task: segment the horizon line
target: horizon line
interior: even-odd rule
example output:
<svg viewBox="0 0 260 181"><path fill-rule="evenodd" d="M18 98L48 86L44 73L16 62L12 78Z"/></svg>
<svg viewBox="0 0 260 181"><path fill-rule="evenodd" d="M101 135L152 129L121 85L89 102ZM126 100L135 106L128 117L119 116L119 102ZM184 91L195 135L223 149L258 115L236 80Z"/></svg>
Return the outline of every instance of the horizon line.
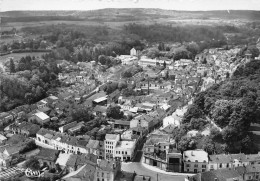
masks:
<svg viewBox="0 0 260 181"><path fill-rule="evenodd" d="M154 8L138 8L132 7L130 8L103 8L97 9L81 10L74 9L72 10L63 10L59 9L55 10L34 10L32 9L28 10L30 9L24 10L12 10L4 11L0 11L0 13L8 12L23 11L79 11L83 12L88 11L107 10L112 9L120 9L118 10L123 9L153 9L157 10L174 11L180 11L184 12L182 11L193 12L199 12L216 11L256 11L256 12L260 11L260 10L248 9L227 9L225 10L221 9L217 9L201 10L178 10L170 9Z"/></svg>

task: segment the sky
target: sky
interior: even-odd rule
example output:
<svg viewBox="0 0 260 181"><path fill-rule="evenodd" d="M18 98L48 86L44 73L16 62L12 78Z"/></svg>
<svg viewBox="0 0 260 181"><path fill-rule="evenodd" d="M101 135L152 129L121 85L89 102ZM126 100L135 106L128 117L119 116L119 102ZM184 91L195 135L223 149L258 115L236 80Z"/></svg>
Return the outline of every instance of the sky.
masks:
<svg viewBox="0 0 260 181"><path fill-rule="evenodd" d="M107 8L156 8L174 10L236 10L260 10L260 0L0 0L0 11L21 10L91 10Z"/></svg>

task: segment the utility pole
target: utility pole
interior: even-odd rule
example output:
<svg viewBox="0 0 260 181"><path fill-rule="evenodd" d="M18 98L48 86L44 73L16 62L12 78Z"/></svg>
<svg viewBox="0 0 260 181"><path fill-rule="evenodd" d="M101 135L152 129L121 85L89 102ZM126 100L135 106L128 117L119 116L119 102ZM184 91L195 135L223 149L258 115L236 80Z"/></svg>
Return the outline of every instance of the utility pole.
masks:
<svg viewBox="0 0 260 181"><path fill-rule="evenodd" d="M157 174L157 181L158 181L158 172Z"/></svg>

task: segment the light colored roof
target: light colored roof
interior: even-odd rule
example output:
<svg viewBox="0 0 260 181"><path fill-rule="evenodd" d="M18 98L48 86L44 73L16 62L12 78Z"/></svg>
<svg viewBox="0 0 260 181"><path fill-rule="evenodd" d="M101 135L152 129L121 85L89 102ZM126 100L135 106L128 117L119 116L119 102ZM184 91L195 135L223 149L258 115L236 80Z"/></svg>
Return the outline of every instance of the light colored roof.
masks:
<svg viewBox="0 0 260 181"><path fill-rule="evenodd" d="M42 112L37 112L39 113L35 113L35 117L36 116L43 120L50 118L49 116Z"/></svg>
<svg viewBox="0 0 260 181"><path fill-rule="evenodd" d="M98 103L103 101L107 100L107 96L103 96L105 97L101 97L94 100L94 102Z"/></svg>
<svg viewBox="0 0 260 181"><path fill-rule="evenodd" d="M119 143L116 147L116 149L129 149L134 147L135 145L135 141L121 141L120 144Z"/></svg>
<svg viewBox="0 0 260 181"><path fill-rule="evenodd" d="M59 164L61 166L66 166L66 164L68 160L69 159L71 154L65 153L60 153L58 159L56 160L56 164Z"/></svg>
<svg viewBox="0 0 260 181"><path fill-rule="evenodd" d="M8 139L6 137L0 134L0 140L2 141Z"/></svg>
<svg viewBox="0 0 260 181"><path fill-rule="evenodd" d="M106 134L106 135L105 139L108 140L119 140L119 135L115 134Z"/></svg>
<svg viewBox="0 0 260 181"><path fill-rule="evenodd" d="M208 153L202 150L186 150L188 151L184 151L183 156L183 160L186 162L204 162L208 163Z"/></svg>

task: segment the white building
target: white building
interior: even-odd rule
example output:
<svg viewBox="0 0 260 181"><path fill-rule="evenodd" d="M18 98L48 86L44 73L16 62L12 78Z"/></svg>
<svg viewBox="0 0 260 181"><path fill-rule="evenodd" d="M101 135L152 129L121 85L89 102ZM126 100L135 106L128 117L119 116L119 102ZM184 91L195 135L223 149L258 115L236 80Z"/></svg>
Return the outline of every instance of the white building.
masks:
<svg viewBox="0 0 260 181"><path fill-rule="evenodd" d="M121 161L126 160L131 160L133 157L135 152L136 140L132 141L120 141L116 147L115 148L115 158L121 160Z"/></svg>
<svg viewBox="0 0 260 181"><path fill-rule="evenodd" d="M132 159L135 153L135 149L137 140L136 139L132 140L120 140L120 135L114 134L106 134L105 141L105 158L108 160L115 159L123 161Z"/></svg>
<svg viewBox="0 0 260 181"><path fill-rule="evenodd" d="M208 160L208 153L202 150L187 150L189 151L184 151L183 153L184 171L185 172L196 173L201 172L205 172L207 170Z"/></svg>
<svg viewBox="0 0 260 181"><path fill-rule="evenodd" d="M124 65L129 65L133 64L133 62L137 60L137 57L130 55L121 55L117 57L121 60L123 66Z"/></svg>
<svg viewBox="0 0 260 181"><path fill-rule="evenodd" d="M180 125L181 118L176 116L167 116L169 117L165 117L163 120L163 128L167 127L169 125L173 125L175 127L179 127Z"/></svg>
<svg viewBox="0 0 260 181"><path fill-rule="evenodd" d="M165 61L166 65L167 66L168 66L172 64L172 61L163 60L151 59L145 56L142 56L138 63L139 65L144 67L149 66L154 66L158 65L158 64L162 66L164 63Z"/></svg>
<svg viewBox="0 0 260 181"><path fill-rule="evenodd" d="M130 51L130 55L133 56L137 56L137 52L135 48L132 48Z"/></svg>
<svg viewBox="0 0 260 181"><path fill-rule="evenodd" d="M110 159L115 157L115 148L117 144L120 140L120 135L112 134L106 134L104 147L105 149L105 159L109 160Z"/></svg>

